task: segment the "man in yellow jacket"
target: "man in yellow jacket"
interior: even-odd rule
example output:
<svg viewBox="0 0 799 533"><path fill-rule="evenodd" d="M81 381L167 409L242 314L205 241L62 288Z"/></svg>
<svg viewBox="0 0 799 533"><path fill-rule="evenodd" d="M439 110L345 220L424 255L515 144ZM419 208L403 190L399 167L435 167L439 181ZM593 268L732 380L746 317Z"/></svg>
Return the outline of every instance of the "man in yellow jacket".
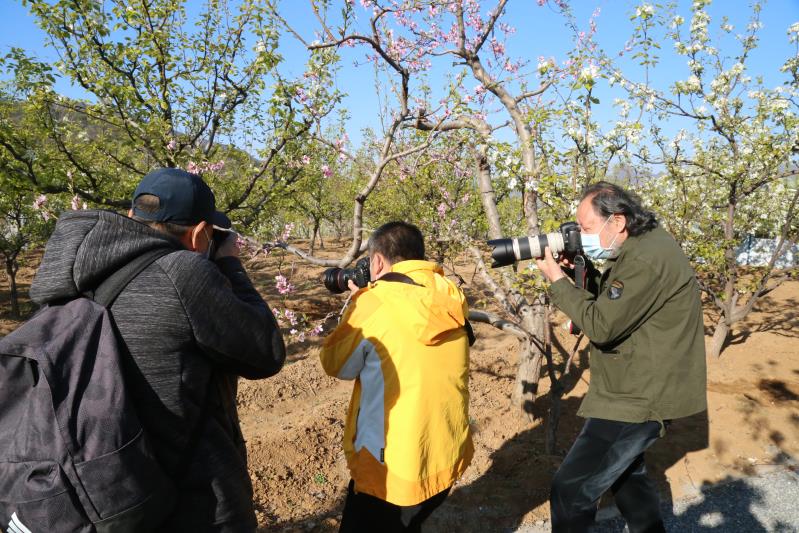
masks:
<svg viewBox="0 0 799 533"><path fill-rule="evenodd" d="M463 293L436 264L424 260L423 234L414 226L403 222L391 222L376 229L368 243L371 283L360 291L350 280L350 289L356 291L339 325L325 340L320 357L325 371L331 376L355 381L344 433L344 450L351 476L340 532L368 532L419 531L422 523L444 500L471 460L473 452L468 413L469 340L473 338L467 319L467 305Z"/></svg>

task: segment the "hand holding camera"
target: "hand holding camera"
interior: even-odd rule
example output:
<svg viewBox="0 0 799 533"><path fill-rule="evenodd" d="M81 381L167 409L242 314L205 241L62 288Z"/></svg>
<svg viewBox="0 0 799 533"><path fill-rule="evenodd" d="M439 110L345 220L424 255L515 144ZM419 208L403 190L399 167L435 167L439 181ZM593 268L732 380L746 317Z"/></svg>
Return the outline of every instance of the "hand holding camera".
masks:
<svg viewBox="0 0 799 533"><path fill-rule="evenodd" d="M549 281L553 282L566 276L561 267L571 269L575 267L573 260L576 256L582 253L582 245L580 229L578 224L574 222L566 222L561 225L558 232L517 238L498 239L487 242L492 248L493 268L509 265L522 260L535 259L539 269ZM560 254L556 262L553 254Z"/></svg>
<svg viewBox="0 0 799 533"><path fill-rule="evenodd" d="M536 259L536 265L549 282L554 282L566 276L562 269L560 264L555 260L548 246L544 251L544 255L543 259Z"/></svg>
<svg viewBox="0 0 799 533"><path fill-rule="evenodd" d="M240 249L238 243L238 234L234 231L229 229L225 229L214 226L212 238L213 246L211 258L216 259L224 257L239 257Z"/></svg>
<svg viewBox="0 0 799 533"><path fill-rule="evenodd" d="M369 257L364 257L357 261L355 267L351 269L344 269L335 267L325 270L323 277L324 285L330 292L338 294L342 293L348 290L355 291L361 288L366 287L370 280L370 276Z"/></svg>

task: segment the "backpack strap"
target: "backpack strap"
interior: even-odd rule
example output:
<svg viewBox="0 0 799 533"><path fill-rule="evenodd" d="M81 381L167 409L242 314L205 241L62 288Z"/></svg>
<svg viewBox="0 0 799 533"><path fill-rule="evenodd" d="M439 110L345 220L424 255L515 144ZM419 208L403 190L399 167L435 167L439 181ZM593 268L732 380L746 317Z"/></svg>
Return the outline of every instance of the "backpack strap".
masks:
<svg viewBox="0 0 799 533"><path fill-rule="evenodd" d="M139 256L107 278L91 293L85 294L99 304L107 308L111 306L117 297L132 280L145 269L160 258L171 253L176 250L165 248L158 248L149 251ZM216 376L213 370L210 374L205 396L199 417L191 431L180 460L176 468L173 472L173 478L176 482L185 476L193 458L202 433L204 422L210 409L211 397L215 389L214 385ZM131 363L132 359L129 354L128 358Z"/></svg>
<svg viewBox="0 0 799 533"><path fill-rule="evenodd" d="M110 309L110 307L122 291L135 277L150 265L160 258L174 251L173 249L167 248L158 248L149 251L137 257L123 267L115 272L105 280L93 291L86 295L102 306Z"/></svg>

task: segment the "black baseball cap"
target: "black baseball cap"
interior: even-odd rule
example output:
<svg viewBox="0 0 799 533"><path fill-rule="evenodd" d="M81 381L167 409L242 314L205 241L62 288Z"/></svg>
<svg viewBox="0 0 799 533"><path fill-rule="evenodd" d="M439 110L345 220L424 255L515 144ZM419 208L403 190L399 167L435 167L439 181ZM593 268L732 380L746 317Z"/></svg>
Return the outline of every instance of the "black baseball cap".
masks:
<svg viewBox="0 0 799 533"><path fill-rule="evenodd" d="M227 230L231 226L231 222L223 213L216 211L214 194L200 176L175 168L159 168L146 175L139 184L133 194L133 214L143 219L156 222L166 222L185 225L197 225L201 220ZM144 194L155 195L159 200L159 209L151 212L145 212L136 208L135 199Z"/></svg>

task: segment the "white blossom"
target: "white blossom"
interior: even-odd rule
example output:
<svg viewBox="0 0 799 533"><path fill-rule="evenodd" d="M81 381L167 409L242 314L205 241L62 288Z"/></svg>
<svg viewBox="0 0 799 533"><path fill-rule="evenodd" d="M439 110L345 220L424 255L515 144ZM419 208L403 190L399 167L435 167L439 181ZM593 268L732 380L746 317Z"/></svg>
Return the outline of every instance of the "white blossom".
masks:
<svg viewBox="0 0 799 533"><path fill-rule="evenodd" d="M640 18L644 20L651 18L654 14L654 7L650 4L642 4L636 8L636 12L635 17Z"/></svg>

